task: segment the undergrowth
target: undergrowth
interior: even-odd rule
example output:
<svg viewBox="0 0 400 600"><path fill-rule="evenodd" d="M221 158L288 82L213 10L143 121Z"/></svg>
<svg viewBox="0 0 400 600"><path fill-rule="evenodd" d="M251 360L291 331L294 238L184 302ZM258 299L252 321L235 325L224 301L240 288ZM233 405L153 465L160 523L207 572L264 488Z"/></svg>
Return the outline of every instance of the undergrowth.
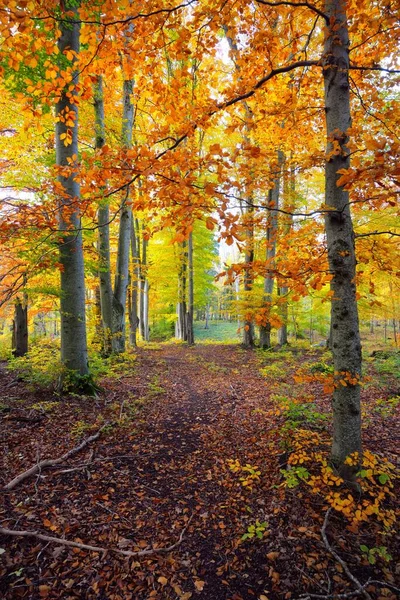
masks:
<svg viewBox="0 0 400 600"><path fill-rule="evenodd" d="M60 348L58 340L40 339L29 351L24 357L12 357L8 363L8 369L14 372L24 381L33 386L45 389L59 389L60 382L62 382L62 392L69 393L73 391L84 393L92 391L100 391L95 382L102 378L117 379L125 375L130 375L134 372L136 360L136 354L129 352L111 356L106 358L94 351L89 356L90 374L82 376L75 372L65 368L60 359Z"/></svg>

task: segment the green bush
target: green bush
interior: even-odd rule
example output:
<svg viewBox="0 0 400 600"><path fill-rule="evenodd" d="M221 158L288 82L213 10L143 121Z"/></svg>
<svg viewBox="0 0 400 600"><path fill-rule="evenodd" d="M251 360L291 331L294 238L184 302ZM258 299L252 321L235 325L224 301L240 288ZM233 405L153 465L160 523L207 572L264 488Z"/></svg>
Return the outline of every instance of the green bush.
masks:
<svg viewBox="0 0 400 600"><path fill-rule="evenodd" d="M153 323L150 330L150 334L151 340L158 341L165 341L170 339L174 336L175 332L175 324L176 316L172 314L171 316L163 318Z"/></svg>
<svg viewBox="0 0 400 600"><path fill-rule="evenodd" d="M313 373L333 374L334 373L334 369L333 365L330 365L324 362L317 362L309 364L309 368L310 372Z"/></svg>
<svg viewBox="0 0 400 600"><path fill-rule="evenodd" d="M26 382L42 388L54 387L58 384L64 372L64 368L60 359L60 350L58 341L42 338L36 345L32 346L28 353L22 357L14 357L9 360L8 367L10 370L16 372L21 379Z"/></svg>
<svg viewBox="0 0 400 600"><path fill-rule="evenodd" d="M392 376L396 378L400 378L400 352L397 352L387 356L387 358L381 359L377 359L375 362L375 368L380 374Z"/></svg>

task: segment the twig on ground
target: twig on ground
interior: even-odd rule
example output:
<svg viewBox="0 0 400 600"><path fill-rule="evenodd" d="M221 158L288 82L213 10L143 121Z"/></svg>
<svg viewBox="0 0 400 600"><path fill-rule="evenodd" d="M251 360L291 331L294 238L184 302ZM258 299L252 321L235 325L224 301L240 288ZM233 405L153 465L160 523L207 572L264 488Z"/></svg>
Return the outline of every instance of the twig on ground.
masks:
<svg viewBox="0 0 400 600"><path fill-rule="evenodd" d="M368 586L374 583L378 583L383 584L379 582L372 582L370 579L363 585L351 572L347 564L337 553L330 544L327 537L326 531L330 514L333 508L329 508L326 513L321 531L321 536L325 546L328 551L342 567L348 578L355 586L358 589L342 593L331 593L323 594L307 593L299 596L297 600L310 600L314 599L325 600L346 600L356 596L362 595L368 600L372 600L370 594L366 591Z"/></svg>
<svg viewBox="0 0 400 600"><path fill-rule="evenodd" d="M366 584L362 585L360 581L352 574L347 564L336 552L331 546L327 538L326 531L328 523L329 518L332 508L329 508L326 513L323 525L321 531L321 535L326 548L342 567L344 571L349 579L356 587L360 594L361 594L368 600L372 600L370 594L365 590Z"/></svg>
<svg viewBox="0 0 400 600"><path fill-rule="evenodd" d="M20 474L16 477L3 488L7 491L11 490L17 486L18 484L34 474L39 473L45 468L59 464L67 460L79 452L89 444L99 438L102 432L111 423L107 422L97 431L97 433L89 437L77 446L73 448L57 459L45 459L37 463L29 469Z"/></svg>
<svg viewBox="0 0 400 600"><path fill-rule="evenodd" d="M345 600L357 596L361 594L363 590L358 590L358 589L347 593L335 594L314 594L310 593L298 597L298 600L310 600L314 599L327 600ZM362 587L367 587L368 584Z"/></svg>
<svg viewBox="0 0 400 600"><path fill-rule="evenodd" d="M151 555L169 553L181 544L185 533L191 522L193 514L188 520L185 526L182 530L178 539L175 543L167 547L153 548L145 550L137 551L122 550L114 548L109 548L96 546L80 543L42 534L37 531L19 530L13 530L1 527L0 528L0 534L13 536L16 537L29 537L60 545L78 548L82 550L86 550L105 554L109 552L120 555L132 558L138 558Z"/></svg>

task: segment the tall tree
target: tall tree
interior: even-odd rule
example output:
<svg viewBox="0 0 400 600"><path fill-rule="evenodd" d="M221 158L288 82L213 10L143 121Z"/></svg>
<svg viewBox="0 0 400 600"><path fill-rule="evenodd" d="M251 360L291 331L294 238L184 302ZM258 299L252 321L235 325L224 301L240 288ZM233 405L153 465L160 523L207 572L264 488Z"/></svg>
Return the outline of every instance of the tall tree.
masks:
<svg viewBox="0 0 400 600"><path fill-rule="evenodd" d="M129 260L131 244L132 212L130 198L130 187L128 184L120 208L120 219L118 241L118 247L113 299L112 312L113 325L112 332L112 343L113 351L117 353L124 352L126 345L126 313L127 293L129 281ZM132 134L134 115L134 107L132 101L134 82L132 78L124 79L123 90L122 144L125 149L131 148L132 144Z"/></svg>
<svg viewBox="0 0 400 600"><path fill-rule="evenodd" d="M274 178L273 188L269 191L268 198L267 233L266 234L266 258L267 270L264 282L264 305L265 324L260 325L260 346L263 348L271 348L271 327L270 316L274 283L274 263L276 252L278 225L278 216L280 189L281 174L284 157L283 151L278 150L277 155L276 172Z"/></svg>
<svg viewBox="0 0 400 600"><path fill-rule="evenodd" d="M348 456L356 452L361 453L361 437L360 380L362 363L359 325L356 294L356 261L353 224L350 211L349 194L343 186L338 184L341 170L350 167L349 132L351 125L349 75L349 40L346 10L346 2L342 0L326 0L325 11L329 20L325 35L323 63L324 69L325 108L327 135L327 158L325 167L326 204L329 209L325 219L329 266L332 277L331 288L333 293L331 307L332 339L331 339L335 373L337 374L333 396L333 433L332 458L344 478L351 478L359 467L346 465L345 461Z"/></svg>
<svg viewBox="0 0 400 600"><path fill-rule="evenodd" d="M56 126L56 162L60 171L58 178L59 184L59 228L61 232L59 246L61 269L61 297L60 301L61 323L61 358L67 369L75 371L81 376L89 374L87 351L85 305L85 283L80 206L80 188L73 167L77 164L78 154L78 108L77 104L78 84L78 74L76 66L80 48L80 26L76 2L69 0L60 3L62 17L59 24L61 34L57 44L61 55L71 56L71 73L69 82L65 83L56 106L57 121Z"/></svg>
<svg viewBox="0 0 400 600"><path fill-rule="evenodd" d="M110 242L110 215L108 199L100 199L100 205L98 211L98 221L99 233L98 244L99 260L100 300L103 335L103 350L106 356L112 352L112 332L113 324L112 315L113 293L111 277ZM105 126L104 103L103 76L98 74L94 89L95 129L95 148L100 151L105 143Z"/></svg>

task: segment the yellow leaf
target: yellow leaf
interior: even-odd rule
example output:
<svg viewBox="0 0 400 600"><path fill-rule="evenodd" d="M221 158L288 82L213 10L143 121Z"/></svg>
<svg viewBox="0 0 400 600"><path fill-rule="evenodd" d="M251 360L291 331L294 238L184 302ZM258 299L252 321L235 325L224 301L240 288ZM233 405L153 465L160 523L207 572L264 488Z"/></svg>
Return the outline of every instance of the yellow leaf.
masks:
<svg viewBox="0 0 400 600"><path fill-rule="evenodd" d="M39 591L40 597L44 598L48 596L51 590L51 587L48 585L39 585Z"/></svg>
<svg viewBox="0 0 400 600"><path fill-rule="evenodd" d="M163 586L164 586L168 583L168 579L162 576L160 576L157 581Z"/></svg>
<svg viewBox="0 0 400 600"><path fill-rule="evenodd" d="M203 590L205 583L205 581L200 580L196 580L194 583L196 590L197 590L201 592Z"/></svg>

